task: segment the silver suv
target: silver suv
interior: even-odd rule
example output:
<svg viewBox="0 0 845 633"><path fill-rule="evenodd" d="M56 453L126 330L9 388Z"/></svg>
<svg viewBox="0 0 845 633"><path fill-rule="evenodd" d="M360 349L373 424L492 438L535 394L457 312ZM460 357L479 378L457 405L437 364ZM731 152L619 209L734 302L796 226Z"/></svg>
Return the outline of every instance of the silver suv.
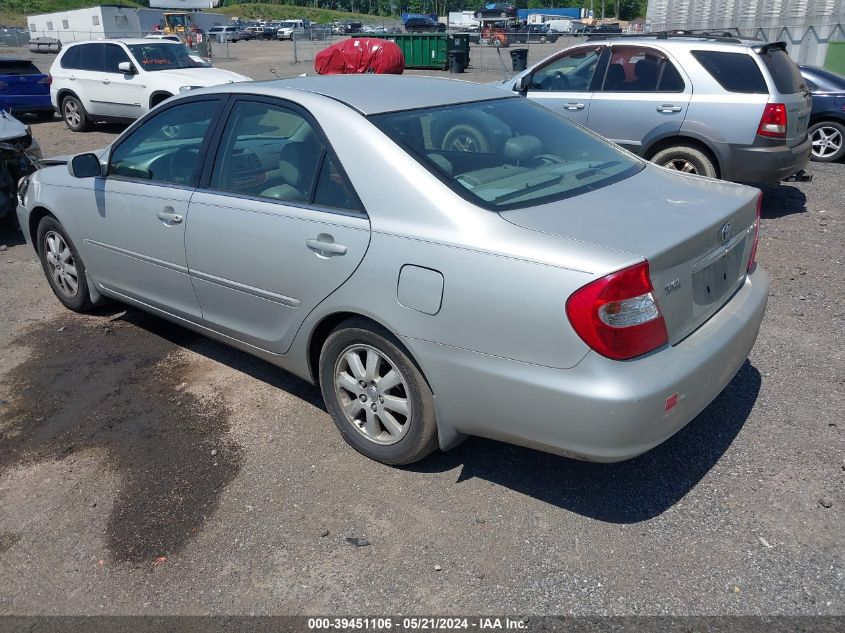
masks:
<svg viewBox="0 0 845 633"><path fill-rule="evenodd" d="M783 42L766 43L719 36L674 36L661 33L643 36L597 38L555 53L500 86L520 93L640 155L668 168L739 182L776 182L782 180L807 180L811 177L803 171L809 160L811 144L806 131L811 111L810 94L795 63L789 57Z"/></svg>

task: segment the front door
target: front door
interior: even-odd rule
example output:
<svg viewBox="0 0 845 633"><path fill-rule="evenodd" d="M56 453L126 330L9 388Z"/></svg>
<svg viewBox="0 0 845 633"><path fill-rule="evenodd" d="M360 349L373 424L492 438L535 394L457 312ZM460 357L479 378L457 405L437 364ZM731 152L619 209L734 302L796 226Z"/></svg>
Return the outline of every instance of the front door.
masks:
<svg viewBox="0 0 845 633"><path fill-rule="evenodd" d="M536 70L532 75L527 97L579 124L586 126L593 92L593 81L601 58L601 54L605 47L601 45L589 45L565 51Z"/></svg>
<svg viewBox="0 0 845 633"><path fill-rule="evenodd" d="M103 75L95 90L95 95L91 99L97 99L102 115L124 118L137 119L145 112L143 102L145 98L145 89L142 76L138 74L122 72L118 67L121 62L132 62L125 50L117 44L103 44Z"/></svg>
<svg viewBox="0 0 845 633"><path fill-rule="evenodd" d="M189 201L199 176L199 163L211 125L221 104L220 98L190 100L158 111L117 142L110 156L107 177L96 179L91 199L79 216L86 257L99 282L109 290L176 315L199 319L199 306L188 275L184 244Z"/></svg>
<svg viewBox="0 0 845 633"><path fill-rule="evenodd" d="M663 52L647 46L620 45L614 46L604 76L592 98L587 124L590 129L636 153L655 139L678 134L685 117L692 92L691 83L683 77L676 66Z"/></svg>
<svg viewBox="0 0 845 633"><path fill-rule="evenodd" d="M316 125L307 113L281 100L244 96L233 103L214 161L191 200L186 237L187 263L206 324L213 329L258 348L278 354L285 353L307 314L354 273L369 244L369 221L331 149L321 139Z"/></svg>

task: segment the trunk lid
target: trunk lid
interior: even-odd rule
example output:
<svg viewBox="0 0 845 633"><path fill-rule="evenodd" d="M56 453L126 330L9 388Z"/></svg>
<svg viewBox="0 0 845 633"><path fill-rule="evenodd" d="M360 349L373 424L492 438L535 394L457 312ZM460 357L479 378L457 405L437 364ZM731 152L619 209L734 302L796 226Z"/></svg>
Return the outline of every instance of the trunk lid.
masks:
<svg viewBox="0 0 845 633"><path fill-rule="evenodd" d="M23 60L0 59L0 93L11 96L36 95L49 94L49 85L46 80L47 76L39 71L31 62Z"/></svg>
<svg viewBox="0 0 845 633"><path fill-rule="evenodd" d="M733 294L745 277L753 240L758 189L694 176L686 176L650 165L637 175L608 187L564 201L499 213L505 220L526 228L592 243L600 246L630 253L648 260L655 297L664 316L671 344L677 343L711 317ZM600 276L614 271L594 271Z"/></svg>

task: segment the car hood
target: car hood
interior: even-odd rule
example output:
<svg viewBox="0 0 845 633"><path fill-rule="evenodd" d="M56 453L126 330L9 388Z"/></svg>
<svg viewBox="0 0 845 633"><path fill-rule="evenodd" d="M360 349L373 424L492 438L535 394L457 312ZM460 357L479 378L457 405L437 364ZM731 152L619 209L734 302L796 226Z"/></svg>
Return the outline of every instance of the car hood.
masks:
<svg viewBox="0 0 845 633"><path fill-rule="evenodd" d="M171 81L178 82L182 85L187 86L199 86L204 87L251 80L249 77L223 69L210 67L206 68L176 69L155 71L151 74L165 78Z"/></svg>

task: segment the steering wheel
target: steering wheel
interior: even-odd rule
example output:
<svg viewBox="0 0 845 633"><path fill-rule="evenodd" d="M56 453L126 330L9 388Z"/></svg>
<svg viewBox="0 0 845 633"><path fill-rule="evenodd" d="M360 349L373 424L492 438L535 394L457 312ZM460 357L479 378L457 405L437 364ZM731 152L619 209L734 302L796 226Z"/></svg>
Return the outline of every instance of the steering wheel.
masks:
<svg viewBox="0 0 845 633"><path fill-rule="evenodd" d="M569 88L569 80L567 76L560 71L556 71L551 75L553 89L558 90L565 90Z"/></svg>
<svg viewBox="0 0 845 633"><path fill-rule="evenodd" d="M181 184L185 184L189 183L198 161L199 153L199 149L192 147L184 147L173 152L169 157L167 163L167 168L173 182Z"/></svg>
<svg viewBox="0 0 845 633"><path fill-rule="evenodd" d="M561 156L554 154L550 154L540 154L534 157L536 160L540 160L547 164L564 164L566 161Z"/></svg>

